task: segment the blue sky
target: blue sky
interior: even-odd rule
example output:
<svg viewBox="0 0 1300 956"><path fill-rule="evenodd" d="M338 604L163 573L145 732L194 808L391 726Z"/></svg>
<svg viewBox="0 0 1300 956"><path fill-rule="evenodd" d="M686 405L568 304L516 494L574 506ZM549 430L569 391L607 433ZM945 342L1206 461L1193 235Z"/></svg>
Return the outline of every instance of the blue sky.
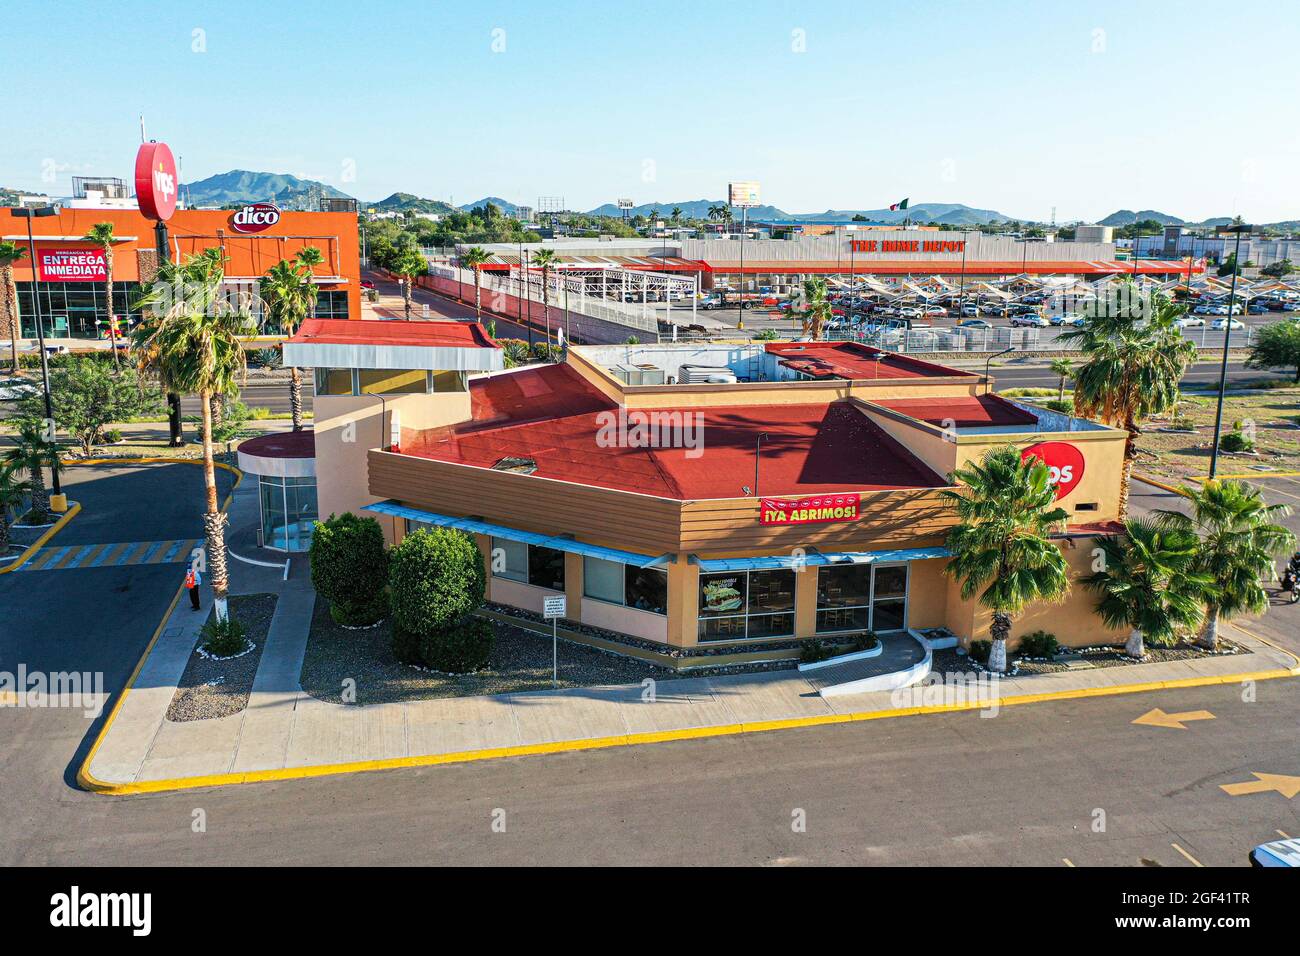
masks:
<svg viewBox="0 0 1300 956"><path fill-rule="evenodd" d="M71 174L129 176L143 112L150 136L170 143L190 181L235 168L284 172L328 182L369 201L399 190L463 203L490 193L532 205L539 195L563 195L571 208L588 208L624 195L642 202L721 197L728 179L758 179L765 201L792 212L878 207L896 200L959 202L1034 219L1096 219L1120 207L1156 209L1190 219L1238 213L1255 222L1300 217L1300 124L1296 124L1298 4L1140 3L749 2L461 3L337 2L104 3L8 1L1 16L7 65L0 184L66 194Z"/></svg>

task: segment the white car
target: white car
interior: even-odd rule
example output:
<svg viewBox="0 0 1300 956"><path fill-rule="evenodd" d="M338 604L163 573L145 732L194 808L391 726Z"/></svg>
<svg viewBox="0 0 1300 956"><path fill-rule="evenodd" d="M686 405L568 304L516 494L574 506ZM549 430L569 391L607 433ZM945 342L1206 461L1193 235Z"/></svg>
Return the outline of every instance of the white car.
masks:
<svg viewBox="0 0 1300 956"><path fill-rule="evenodd" d="M18 400L37 393L37 387L27 380L20 378L5 378L0 380L0 401Z"/></svg>
<svg viewBox="0 0 1300 956"><path fill-rule="evenodd" d="M1041 315L1033 314L1021 314L1010 317L1010 325L1014 327L1026 327L1045 328L1050 325L1049 321Z"/></svg>
<svg viewBox="0 0 1300 956"><path fill-rule="evenodd" d="M1175 325L1180 328L1200 327L1204 327L1205 323L1204 318L1197 316L1185 315L1176 320Z"/></svg>
<svg viewBox="0 0 1300 956"><path fill-rule="evenodd" d="M1229 326L1233 330L1245 329L1245 325L1240 320L1227 318L1219 318L1214 321L1211 328L1216 331L1222 331Z"/></svg>

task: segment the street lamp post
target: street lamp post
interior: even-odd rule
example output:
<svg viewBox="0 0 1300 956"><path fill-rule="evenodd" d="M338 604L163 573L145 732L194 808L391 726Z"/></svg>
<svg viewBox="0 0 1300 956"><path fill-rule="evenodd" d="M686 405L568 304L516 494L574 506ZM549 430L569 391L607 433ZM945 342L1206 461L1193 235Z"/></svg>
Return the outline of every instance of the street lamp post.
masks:
<svg viewBox="0 0 1300 956"><path fill-rule="evenodd" d="M1212 449L1208 476L1211 480L1216 476L1225 394L1230 341L1235 303L1235 292L1238 274L1241 268L1240 253L1241 234L1250 232L1252 226L1244 224L1230 226L1227 231L1236 233L1236 238L1228 310L1225 322L1224 341Z"/></svg>
<svg viewBox="0 0 1300 956"><path fill-rule="evenodd" d="M50 386L48 360L43 329L43 319L40 306L38 277L39 269L36 257L32 224L32 218L56 216L56 210L50 206L33 208L29 207L14 208L10 210L12 216L26 219L29 257L32 273L32 297L40 356L45 416L48 423L53 421L52 399ZM52 469L52 489L54 494L61 494L61 486L57 464ZM18 335L17 317L14 317L13 334Z"/></svg>

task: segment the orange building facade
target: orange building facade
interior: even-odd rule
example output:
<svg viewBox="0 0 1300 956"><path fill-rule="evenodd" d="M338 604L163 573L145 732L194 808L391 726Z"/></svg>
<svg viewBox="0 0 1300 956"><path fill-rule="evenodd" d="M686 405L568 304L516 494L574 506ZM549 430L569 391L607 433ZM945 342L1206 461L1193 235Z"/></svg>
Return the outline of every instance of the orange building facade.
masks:
<svg viewBox="0 0 1300 956"><path fill-rule="evenodd" d="M12 267L18 294L18 321L20 338L36 337L33 272L48 339L104 339L109 331L104 254L82 238L98 223L113 223L116 238L112 255L113 309L122 330L140 316L133 304L141 283L152 278L158 263L154 224L135 210L63 208L54 216L31 219L37 261L25 256ZM239 210L178 210L167 224L169 255L174 262L210 248L220 248L226 258L226 282L231 289L256 289L257 280L282 259L290 259L310 245L320 249L324 261L313 270L319 293L316 315L323 318L361 318L359 242L356 214L339 212L280 212L277 221L256 232L240 232L235 223ZM27 248L26 222L0 208L0 237ZM8 338L11 321L7 305L0 301L0 338Z"/></svg>

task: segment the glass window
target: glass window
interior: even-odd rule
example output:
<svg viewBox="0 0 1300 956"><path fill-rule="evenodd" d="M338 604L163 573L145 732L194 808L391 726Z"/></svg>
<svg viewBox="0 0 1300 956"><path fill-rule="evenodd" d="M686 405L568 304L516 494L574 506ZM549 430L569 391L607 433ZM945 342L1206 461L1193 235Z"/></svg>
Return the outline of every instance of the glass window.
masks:
<svg viewBox="0 0 1300 956"><path fill-rule="evenodd" d="M346 291L334 290L319 291L313 314L317 318L325 318L344 319L348 318L348 303Z"/></svg>
<svg viewBox="0 0 1300 956"><path fill-rule="evenodd" d="M584 595L599 600L620 605L624 603L624 565L619 562L584 556Z"/></svg>
<svg viewBox="0 0 1300 956"><path fill-rule="evenodd" d="M318 515L315 477L281 478L273 476L259 476L259 492L263 546L282 551L301 552L309 549Z"/></svg>
<svg viewBox="0 0 1300 956"><path fill-rule="evenodd" d="M285 550L283 488L277 479L261 476L259 480L259 491L261 507L262 535L264 547Z"/></svg>
<svg viewBox="0 0 1300 956"><path fill-rule="evenodd" d="M565 590L565 552L540 546L528 546L528 583L534 586L562 592Z"/></svg>
<svg viewBox="0 0 1300 956"><path fill-rule="evenodd" d="M908 565L881 565L861 564L862 565L822 566L818 572L818 602L816 616L816 631L833 632L871 629L876 631L895 630L906 627L906 603L908 580Z"/></svg>
<svg viewBox="0 0 1300 956"><path fill-rule="evenodd" d="M432 376L433 393L445 392L467 392L467 374L462 371L433 371Z"/></svg>
<svg viewBox="0 0 1300 956"><path fill-rule="evenodd" d="M326 368L316 368L315 373L315 390L317 395L353 395L352 369Z"/></svg>
<svg viewBox="0 0 1300 956"><path fill-rule="evenodd" d="M527 583L529 566L528 547L526 543L503 538L493 537L492 542L491 566L493 575L521 582Z"/></svg>
<svg viewBox="0 0 1300 956"><path fill-rule="evenodd" d="M791 568L758 571L700 574L699 640L708 641L789 636L794 633L795 573Z"/></svg>
<svg viewBox="0 0 1300 956"><path fill-rule="evenodd" d="M428 391L427 373L424 369L404 370L378 369L360 369L357 374L361 394L383 394L424 393Z"/></svg>
<svg viewBox="0 0 1300 956"><path fill-rule="evenodd" d="M625 565L626 579L625 602L627 606L650 613L667 614L668 575L666 571L656 568L637 568L630 565Z"/></svg>

